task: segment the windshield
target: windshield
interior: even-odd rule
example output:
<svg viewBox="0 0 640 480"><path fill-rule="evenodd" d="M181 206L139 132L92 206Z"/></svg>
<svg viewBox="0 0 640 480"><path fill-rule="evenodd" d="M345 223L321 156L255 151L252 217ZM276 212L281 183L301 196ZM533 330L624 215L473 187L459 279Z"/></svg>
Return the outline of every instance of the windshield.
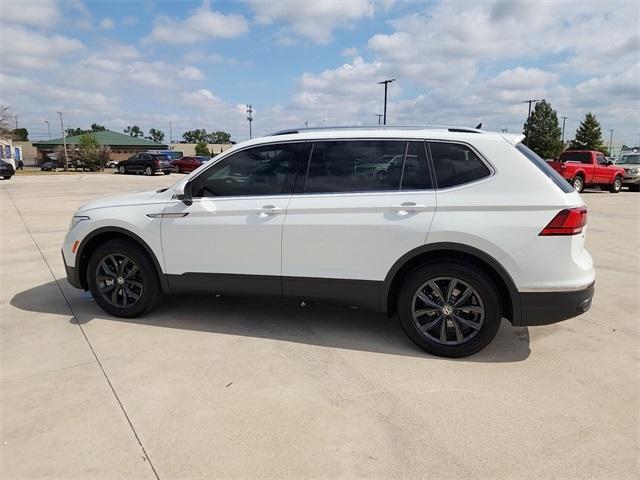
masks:
<svg viewBox="0 0 640 480"><path fill-rule="evenodd" d="M558 173L543 159L522 143L520 143L515 147L551 180L565 193L569 193L575 191L572 185L570 184Z"/></svg>
<svg viewBox="0 0 640 480"><path fill-rule="evenodd" d="M640 154L635 154L633 155L625 155L620 158L617 163L618 164L640 164Z"/></svg>

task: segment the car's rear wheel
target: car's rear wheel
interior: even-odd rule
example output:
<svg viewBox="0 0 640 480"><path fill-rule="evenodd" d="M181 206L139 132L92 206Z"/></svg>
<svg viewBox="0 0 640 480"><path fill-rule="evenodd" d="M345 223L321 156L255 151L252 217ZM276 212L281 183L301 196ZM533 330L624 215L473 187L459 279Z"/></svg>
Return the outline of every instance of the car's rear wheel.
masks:
<svg viewBox="0 0 640 480"><path fill-rule="evenodd" d="M584 179L580 176L579 175L575 177L574 178L571 183L575 190L579 193L583 191L584 187Z"/></svg>
<svg viewBox="0 0 640 480"><path fill-rule="evenodd" d="M609 192L614 193L619 193L622 187L622 178L618 176L617 176L614 181L609 187Z"/></svg>
<svg viewBox="0 0 640 480"><path fill-rule="evenodd" d="M122 165L118 167L118 170L120 174L126 174L126 167L123 165Z"/></svg>
<svg viewBox="0 0 640 480"><path fill-rule="evenodd" d="M174 168L173 169L175 173L180 173L180 169L178 165L174 165Z"/></svg>
<svg viewBox="0 0 640 480"><path fill-rule="evenodd" d="M153 174L153 168L152 170L151 166L146 166L144 170L144 174L148 176L154 175Z"/></svg>
<svg viewBox="0 0 640 480"><path fill-rule="evenodd" d="M87 283L95 301L109 314L121 317L134 317L142 314L154 306L160 297L161 290L157 273L153 262L145 251L133 242L125 240L112 240L99 247L91 256L87 270Z"/></svg>
<svg viewBox="0 0 640 480"><path fill-rule="evenodd" d="M412 341L429 353L440 356L451 357L462 357L478 352L488 345L495 336L501 323L502 311L498 293L490 279L480 270L474 267L453 262L439 262L422 267L412 273L406 280L401 288L398 299L398 314L401 325Z"/></svg>

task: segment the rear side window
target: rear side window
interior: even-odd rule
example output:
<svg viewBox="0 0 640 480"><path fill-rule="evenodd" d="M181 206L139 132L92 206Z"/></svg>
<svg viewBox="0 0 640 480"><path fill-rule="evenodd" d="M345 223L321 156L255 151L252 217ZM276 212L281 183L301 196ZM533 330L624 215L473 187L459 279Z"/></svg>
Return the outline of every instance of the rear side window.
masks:
<svg viewBox="0 0 640 480"><path fill-rule="evenodd" d="M407 149L407 153L402 175L401 190L431 189L433 188L430 174L428 170L428 164L426 154L426 142L410 142Z"/></svg>
<svg viewBox="0 0 640 480"><path fill-rule="evenodd" d="M584 152L564 152L559 156L559 161L564 162L579 162L585 164L591 164L591 154Z"/></svg>
<svg viewBox="0 0 640 480"><path fill-rule="evenodd" d="M430 142L429 146L431 153L438 188L446 188L464 184L479 180L490 175L491 171L484 163L471 149L464 145L455 143L435 142Z"/></svg>
<svg viewBox="0 0 640 480"><path fill-rule="evenodd" d="M522 143L519 143L515 148L528 159L549 178L565 193L569 193L574 191L574 188L557 172L544 160L534 152Z"/></svg>
<svg viewBox="0 0 640 480"><path fill-rule="evenodd" d="M314 143L308 169L306 182L305 193L327 193L398 190L400 185L404 154L407 143L402 141L329 141Z"/></svg>

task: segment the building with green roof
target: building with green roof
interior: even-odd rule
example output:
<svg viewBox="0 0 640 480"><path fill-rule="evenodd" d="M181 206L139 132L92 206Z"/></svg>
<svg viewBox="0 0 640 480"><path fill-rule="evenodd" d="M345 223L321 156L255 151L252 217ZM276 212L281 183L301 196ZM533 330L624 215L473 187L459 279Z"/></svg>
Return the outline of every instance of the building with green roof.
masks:
<svg viewBox="0 0 640 480"><path fill-rule="evenodd" d="M108 130L103 131L92 132L100 146L106 146L110 148L111 152L111 159L117 161L126 159L138 152L150 150L163 150L168 149L168 145L159 143L146 139L132 136ZM37 149L37 157L40 164L48 160L48 155L55 152L56 149L66 143L69 156L77 148L80 142L81 135L64 137L64 143L62 138L54 139L45 141L33 142L33 146Z"/></svg>

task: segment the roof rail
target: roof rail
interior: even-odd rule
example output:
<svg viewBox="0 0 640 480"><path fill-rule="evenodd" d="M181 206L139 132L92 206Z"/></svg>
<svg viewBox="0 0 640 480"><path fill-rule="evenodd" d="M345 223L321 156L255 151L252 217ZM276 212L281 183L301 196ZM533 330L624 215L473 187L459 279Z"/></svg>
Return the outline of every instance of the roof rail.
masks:
<svg viewBox="0 0 640 480"><path fill-rule="evenodd" d="M439 125L410 126L394 125L375 125L373 126L334 126L312 127L296 128L277 131L269 134L266 136L274 136L294 134L306 132L317 131L346 130L344 131L355 130L423 130L427 129L440 130L446 130L450 132L465 133L484 133L484 131L476 128L462 127Z"/></svg>

